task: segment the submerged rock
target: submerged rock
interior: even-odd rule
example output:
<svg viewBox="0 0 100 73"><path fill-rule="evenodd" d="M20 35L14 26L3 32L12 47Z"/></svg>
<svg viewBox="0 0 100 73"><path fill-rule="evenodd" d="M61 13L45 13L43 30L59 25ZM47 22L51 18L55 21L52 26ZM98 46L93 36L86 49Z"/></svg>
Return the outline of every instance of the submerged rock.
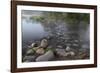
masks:
<svg viewBox="0 0 100 73"><path fill-rule="evenodd" d="M44 54L36 58L37 63L39 61L48 61L54 58L54 56L53 51L50 50L48 51Z"/></svg>

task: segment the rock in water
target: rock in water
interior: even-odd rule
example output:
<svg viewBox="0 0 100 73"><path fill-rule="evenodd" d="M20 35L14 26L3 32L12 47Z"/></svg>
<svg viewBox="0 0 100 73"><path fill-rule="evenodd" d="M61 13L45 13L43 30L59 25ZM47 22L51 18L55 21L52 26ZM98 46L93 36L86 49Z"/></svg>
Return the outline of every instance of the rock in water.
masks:
<svg viewBox="0 0 100 73"><path fill-rule="evenodd" d="M57 55L61 56L65 57L63 56L67 56L66 51L63 49L56 49L56 51L54 51L58 54Z"/></svg>
<svg viewBox="0 0 100 73"><path fill-rule="evenodd" d="M40 47L45 48L47 47L48 43L49 42L45 39L44 38L41 42Z"/></svg>
<svg viewBox="0 0 100 73"><path fill-rule="evenodd" d="M68 45L66 48L66 51L70 51L71 49Z"/></svg>
<svg viewBox="0 0 100 73"><path fill-rule="evenodd" d="M26 53L28 55L32 55L36 52L32 49L29 49Z"/></svg>
<svg viewBox="0 0 100 73"><path fill-rule="evenodd" d="M37 46L37 44L36 43L32 43L29 47L28 45L28 48L32 48Z"/></svg>
<svg viewBox="0 0 100 73"><path fill-rule="evenodd" d="M39 48L40 47L35 47L31 49L35 51L38 50Z"/></svg>
<svg viewBox="0 0 100 73"><path fill-rule="evenodd" d="M67 53L69 54L67 55L74 56L75 56L75 52L71 51Z"/></svg>
<svg viewBox="0 0 100 73"><path fill-rule="evenodd" d="M36 60L37 62L40 61L48 61L52 59L53 57L54 59L54 55L52 51L51 50L47 51L44 55L39 56Z"/></svg>
<svg viewBox="0 0 100 73"><path fill-rule="evenodd" d="M42 48L40 48L36 50L36 53L39 54L44 54L45 52L46 51Z"/></svg>
<svg viewBox="0 0 100 73"><path fill-rule="evenodd" d="M26 56L23 58L23 62L31 62L35 60L35 56Z"/></svg>

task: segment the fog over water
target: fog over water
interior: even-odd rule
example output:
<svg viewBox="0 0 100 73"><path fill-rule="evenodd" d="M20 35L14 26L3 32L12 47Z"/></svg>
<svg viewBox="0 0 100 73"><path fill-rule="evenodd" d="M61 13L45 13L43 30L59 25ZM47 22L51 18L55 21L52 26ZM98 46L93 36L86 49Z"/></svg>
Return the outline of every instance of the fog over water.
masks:
<svg viewBox="0 0 100 73"><path fill-rule="evenodd" d="M62 45L63 43L63 46L66 46L66 44L71 44L73 47L73 43L74 45L77 44L82 46L77 48L80 48L78 49L84 48L89 49L90 38L89 34L90 36L90 25L88 24L85 29L83 28L85 23L84 22L80 22L79 24L80 26L75 25L77 26L71 26L69 26L71 25L67 23L62 20L50 22L49 23L48 18L44 23L30 19L33 15L33 17L42 16L43 11L42 13L42 11L37 11L23 10L22 13L22 26L21 24L22 30L22 44L23 44L22 46L24 51L25 51L24 49L26 49L28 45L29 45L33 42L41 40L41 39L50 35L54 36L53 37L53 39L49 41L54 45L58 45L58 44ZM75 42L74 44L74 41L81 41L77 43ZM77 27L77 28L75 27L78 26Z"/></svg>

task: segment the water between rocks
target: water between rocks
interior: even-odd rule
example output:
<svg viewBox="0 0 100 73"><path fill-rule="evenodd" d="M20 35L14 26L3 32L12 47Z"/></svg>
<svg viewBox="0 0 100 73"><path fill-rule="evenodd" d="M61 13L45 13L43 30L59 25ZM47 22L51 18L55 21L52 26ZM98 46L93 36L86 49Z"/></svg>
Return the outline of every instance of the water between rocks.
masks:
<svg viewBox="0 0 100 73"><path fill-rule="evenodd" d="M90 42L89 37L89 26L85 29L87 30L85 30L81 28L78 29L81 31L76 31L73 26L71 30L68 30L69 27L66 27L64 23L63 25L64 22L60 22L61 25L55 27L56 31L52 29L51 28L51 32L50 30L48 31L44 29L47 27L43 26L43 23L35 21L32 21L28 18L25 19L23 19L22 22L22 27L21 25L22 29L22 48L23 46L22 51L22 55L25 55L25 53L29 45L33 42L39 41L43 38L50 36L51 37L50 35L52 35L52 38L50 42L54 44L50 44L50 45L54 45L53 49L54 48L56 48L56 45L61 46L64 48L66 48L63 46L70 45L68 46L73 45L71 46L72 48L76 46L76 48L80 49L85 48L89 49L89 40ZM55 32L53 35L52 32ZM48 26L47 29L49 29ZM78 37L81 36L81 38ZM62 30L59 30L60 29Z"/></svg>

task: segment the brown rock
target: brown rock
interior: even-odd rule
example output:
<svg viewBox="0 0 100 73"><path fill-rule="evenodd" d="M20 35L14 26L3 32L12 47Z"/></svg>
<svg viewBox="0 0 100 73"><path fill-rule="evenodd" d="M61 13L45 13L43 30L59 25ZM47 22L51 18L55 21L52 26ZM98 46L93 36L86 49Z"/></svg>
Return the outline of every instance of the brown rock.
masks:
<svg viewBox="0 0 100 73"><path fill-rule="evenodd" d="M36 51L37 54L44 54L45 52L46 51L42 48L38 48Z"/></svg>

